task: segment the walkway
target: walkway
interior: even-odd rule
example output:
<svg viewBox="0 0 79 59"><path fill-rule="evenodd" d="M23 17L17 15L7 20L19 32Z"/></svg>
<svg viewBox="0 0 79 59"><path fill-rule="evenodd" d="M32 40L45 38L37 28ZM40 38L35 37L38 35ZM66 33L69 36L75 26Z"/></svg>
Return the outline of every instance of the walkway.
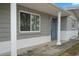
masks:
<svg viewBox="0 0 79 59"><path fill-rule="evenodd" d="M43 46L39 46L39 47L32 50L28 50L26 54L25 52L22 54L19 55L26 56L54 56L58 55L64 51L65 50L69 48L73 45L79 42L78 40L71 40L67 42L62 44L61 46L54 45L55 43L55 41L47 43L47 44Z"/></svg>

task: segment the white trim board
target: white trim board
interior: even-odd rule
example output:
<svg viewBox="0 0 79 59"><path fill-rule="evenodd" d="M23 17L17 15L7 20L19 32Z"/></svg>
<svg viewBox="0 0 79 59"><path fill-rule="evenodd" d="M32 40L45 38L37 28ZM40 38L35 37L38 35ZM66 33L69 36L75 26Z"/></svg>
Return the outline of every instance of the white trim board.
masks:
<svg viewBox="0 0 79 59"><path fill-rule="evenodd" d="M11 25L11 28L10 26L11 30L11 56L17 56L17 49L16 51L17 48L16 47L17 43L16 45L17 35L17 15L15 14L17 14L16 10L17 12L17 7L16 3L12 3L10 4L10 8L11 12L10 10L10 15L11 23L10 21Z"/></svg>
<svg viewBox="0 0 79 59"><path fill-rule="evenodd" d="M17 40L17 49L23 48L27 47L25 48L30 47L37 45L48 42L52 41L51 40L51 36L44 36L40 37L36 37L32 38L24 39ZM10 52L12 50L10 48L12 47L10 46L10 44L11 46L10 41L3 41L5 42L0 42L0 54L7 53L5 52Z"/></svg>

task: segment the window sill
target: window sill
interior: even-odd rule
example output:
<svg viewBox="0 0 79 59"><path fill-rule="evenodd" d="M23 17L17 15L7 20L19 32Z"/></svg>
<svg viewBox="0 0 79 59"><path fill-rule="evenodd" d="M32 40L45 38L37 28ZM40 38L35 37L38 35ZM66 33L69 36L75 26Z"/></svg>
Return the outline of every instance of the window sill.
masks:
<svg viewBox="0 0 79 59"><path fill-rule="evenodd" d="M40 31L19 31L19 33L40 33Z"/></svg>

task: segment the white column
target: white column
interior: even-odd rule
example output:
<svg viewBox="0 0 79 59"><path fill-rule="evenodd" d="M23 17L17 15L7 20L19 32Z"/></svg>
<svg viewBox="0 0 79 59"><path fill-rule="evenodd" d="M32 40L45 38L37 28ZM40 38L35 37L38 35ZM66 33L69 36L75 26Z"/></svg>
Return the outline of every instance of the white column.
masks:
<svg viewBox="0 0 79 59"><path fill-rule="evenodd" d="M59 12L58 15L58 24L57 35L57 45L61 45L61 12Z"/></svg>
<svg viewBox="0 0 79 59"><path fill-rule="evenodd" d="M16 44L17 36L17 20L16 7L16 3L12 3L10 4L10 8L11 12L10 10L11 16L10 14L11 20L11 56L16 56L17 54Z"/></svg>

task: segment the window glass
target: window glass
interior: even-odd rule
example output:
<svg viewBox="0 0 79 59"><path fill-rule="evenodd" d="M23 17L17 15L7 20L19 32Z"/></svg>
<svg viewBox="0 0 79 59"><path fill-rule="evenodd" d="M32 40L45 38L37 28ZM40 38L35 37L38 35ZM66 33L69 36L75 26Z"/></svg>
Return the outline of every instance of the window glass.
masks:
<svg viewBox="0 0 79 59"><path fill-rule="evenodd" d="M39 31L39 27L40 23L39 25L40 20L39 22L39 16L34 14L28 13L20 12L20 31Z"/></svg>
<svg viewBox="0 0 79 59"><path fill-rule="evenodd" d="M32 15L32 31L39 31L39 16L35 15Z"/></svg>
<svg viewBox="0 0 79 59"><path fill-rule="evenodd" d="M30 31L30 14L26 13L20 12L20 30L23 31Z"/></svg>

